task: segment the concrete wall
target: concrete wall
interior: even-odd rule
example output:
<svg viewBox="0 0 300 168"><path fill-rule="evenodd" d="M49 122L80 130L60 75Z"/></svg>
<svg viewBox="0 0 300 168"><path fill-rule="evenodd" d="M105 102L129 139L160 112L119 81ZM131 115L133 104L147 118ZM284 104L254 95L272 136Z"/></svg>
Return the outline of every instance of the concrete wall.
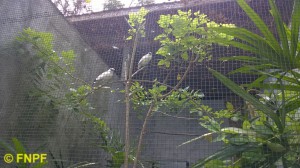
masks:
<svg viewBox="0 0 300 168"><path fill-rule="evenodd" d="M200 136L207 133L206 129L199 125L198 116L191 114L187 111L183 111L178 114L173 114L171 113L173 117L164 115L160 113L156 113L153 117L149 123L148 130L145 140L145 144L144 151L142 152L145 159L157 161L157 164L159 164L164 168L186 168L196 162L201 158L203 158L213 153L218 149L222 147L222 143L211 143L204 139L201 139L185 145L178 147L183 143L192 139ZM211 107L215 110L225 109L224 100L220 100L203 100L202 103Z"/></svg>
<svg viewBox="0 0 300 168"><path fill-rule="evenodd" d="M17 57L11 45L16 36L25 28L29 27L38 31L51 32L54 36L54 46L56 52L73 49L77 55L76 66L76 76L88 82L92 82L97 75L109 68L79 35L76 29L68 23L51 2L47 0L0 0L0 104L0 138L10 143L12 137L17 137L27 148L29 152L46 142L45 152L52 151L58 159L60 151L62 154L62 159L66 161L65 166L83 161L94 162L101 162L95 167L103 167L105 163L100 161L105 159L106 155L95 145L89 143L100 139L91 134L90 128L85 128L83 119L75 115L65 112L61 110L55 113L53 118L49 118L49 115L40 115L32 113L28 114L23 112L28 105L24 104L25 100L24 93L29 84L22 81L26 76L26 67L22 59ZM111 93L109 89L95 93L92 98L95 109L95 115L101 116L107 119L108 125L112 125L112 123L120 123L113 126L116 129L122 128L122 114L115 114L116 109L122 109L122 103L117 103L117 100L123 97L117 93ZM122 85L115 83L111 88L120 88ZM0 150L0 159L6 151ZM9 166L1 162L0 160L0 167ZM113 80L119 80L116 75Z"/></svg>

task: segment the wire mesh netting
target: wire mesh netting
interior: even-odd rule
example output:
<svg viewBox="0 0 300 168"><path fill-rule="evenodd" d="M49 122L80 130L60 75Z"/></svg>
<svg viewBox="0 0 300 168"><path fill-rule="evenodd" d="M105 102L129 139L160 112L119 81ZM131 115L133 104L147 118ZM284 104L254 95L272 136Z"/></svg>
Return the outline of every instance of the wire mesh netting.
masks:
<svg viewBox="0 0 300 168"><path fill-rule="evenodd" d="M300 163L300 104L299 100L300 54L300 0L200 0L157 3L150 1L138 1L142 6L123 8L120 1L105 1L105 11L92 12L90 1L11 0L13 1L0 1L0 94L0 167L115 167L178 168L201 167L299 167Z"/></svg>

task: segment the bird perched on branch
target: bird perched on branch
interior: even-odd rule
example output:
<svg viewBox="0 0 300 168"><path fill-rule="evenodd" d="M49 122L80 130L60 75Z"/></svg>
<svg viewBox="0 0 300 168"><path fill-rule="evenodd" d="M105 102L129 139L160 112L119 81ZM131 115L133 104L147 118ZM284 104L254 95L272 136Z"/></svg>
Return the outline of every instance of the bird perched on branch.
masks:
<svg viewBox="0 0 300 168"><path fill-rule="evenodd" d="M151 61L152 57L152 53L150 51L149 53L143 56L138 63L138 69L142 69L140 68L144 67Z"/></svg>
<svg viewBox="0 0 300 168"><path fill-rule="evenodd" d="M113 76L113 74L115 70L114 68L110 68L110 69L102 73L94 80L93 85L97 84L95 83L104 82L108 82Z"/></svg>

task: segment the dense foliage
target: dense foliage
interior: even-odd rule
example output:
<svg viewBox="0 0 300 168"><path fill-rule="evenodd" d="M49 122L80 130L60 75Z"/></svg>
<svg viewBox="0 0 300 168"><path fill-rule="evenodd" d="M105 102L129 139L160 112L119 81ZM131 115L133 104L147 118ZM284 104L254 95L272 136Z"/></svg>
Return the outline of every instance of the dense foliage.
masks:
<svg viewBox="0 0 300 168"><path fill-rule="evenodd" d="M88 4L92 1L90 0L51 0L61 12L64 16L80 15L81 14L91 12L91 6Z"/></svg>
<svg viewBox="0 0 300 168"><path fill-rule="evenodd" d="M118 133L109 129L104 120L98 117L93 115L95 110L87 98L90 95L105 87L110 88L106 86L96 87L92 88L89 83L75 76L75 69L74 64L76 56L73 50L63 51L59 53L54 50L53 43L54 39L52 34L47 32L41 32L28 28L19 34L15 40L14 45L17 51L19 58L24 61L27 70L29 74L26 78L27 83L25 103L29 105L23 109L22 115L30 115L27 113L34 113L34 115L37 119L41 119L47 117L49 122L56 124L57 117L59 113L69 113L72 115L77 116L79 123L83 125L88 121L92 127L92 132L100 138L97 144L106 152L112 156L108 160L108 167L119 167L123 164L116 157L124 156L124 150L124 146ZM60 164L55 161L57 158L63 159L64 156L54 153L49 149L54 164L59 167L63 167L68 164ZM35 123L40 122L41 128L41 133L48 135L52 133L47 131L42 125L48 125L42 120ZM93 163L78 163L77 166L89 165ZM48 149L45 146L43 150ZM19 124L22 124L21 120Z"/></svg>
<svg viewBox="0 0 300 168"><path fill-rule="evenodd" d="M170 79L167 75L165 79L149 81L144 80L140 81L137 79L127 80L126 84L130 84L130 89L125 91L126 98L125 102L131 102L135 110L140 111L139 114L142 114L144 122L141 130L137 147L136 157L134 159L134 167L136 167L139 160L139 156L147 124L148 121L154 113L159 112L166 114L172 112L177 112L181 110L190 110L192 113L197 112L202 108L206 108L206 106L201 105L201 99L205 96L199 91L186 88L181 88L181 85L189 73L192 69L193 65L199 64L205 60L210 60L211 56L209 52L212 44L213 43L206 39L211 39L217 37L226 40L230 40L234 37L221 33L216 33L205 28L205 26L214 27L234 27L234 25L228 24L221 25L209 20L205 15L198 12L192 13L190 10L186 12L179 10L177 15L162 15L158 21L159 26L163 29L163 33L154 38L159 41L161 46L155 54L162 56L161 60L156 65L168 72L166 73L170 73L176 69L182 69L182 71L178 73L176 82L172 86L168 84ZM128 63L135 57L135 48L141 38L145 36L145 17L148 11L143 8L138 13L130 13L128 22L131 27L127 40L134 40L133 54L127 63L129 66L127 72L127 78L131 78L132 64ZM150 83L151 87L144 87L145 82ZM146 69L143 68L136 71L134 74L138 73ZM164 109L171 109L168 111L164 111Z"/></svg>
<svg viewBox="0 0 300 168"><path fill-rule="evenodd" d="M211 30L233 36L237 40L227 41L217 38L212 39L212 42L223 45L230 45L252 53L254 56L234 56L220 59L224 61L242 61L245 65L230 73L248 73L260 75L254 82L243 86L249 89L259 89L261 93L254 97L242 88L220 73L214 70L209 69L211 73L230 89L245 100L245 110L247 114L241 118L242 122L242 128L232 127L223 127L215 122L213 117L207 120L211 129L207 129L211 132L196 139L209 136L212 134L220 135L213 141L223 141L225 144L224 148L194 165L194 167L199 167L203 166L210 167L271 167L277 165L281 165L284 167L294 167L299 165L299 135L300 131L299 116L299 109L300 105L299 98L299 73L300 64L299 60L300 52L299 34L300 22L300 5L299 1L294 1L294 9L290 21L290 27L284 23L276 6L273 0L269 0L270 11L274 19L279 41L272 32L262 20L244 0L237 0L238 4L247 14L255 24L260 31L262 36L245 29L236 27L232 28L211 28ZM203 120L207 116L200 118Z"/></svg>
<svg viewBox="0 0 300 168"><path fill-rule="evenodd" d="M112 10L119 9L124 7L124 5L121 1L117 0L106 0L104 4L103 5L103 10Z"/></svg>

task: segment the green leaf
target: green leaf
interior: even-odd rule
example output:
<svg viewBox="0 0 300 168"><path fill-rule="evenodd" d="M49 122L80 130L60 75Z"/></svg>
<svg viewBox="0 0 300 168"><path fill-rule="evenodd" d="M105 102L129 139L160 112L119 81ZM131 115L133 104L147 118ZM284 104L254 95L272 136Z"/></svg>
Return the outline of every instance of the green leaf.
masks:
<svg viewBox="0 0 300 168"><path fill-rule="evenodd" d="M119 168L123 165L125 156L125 153L123 152L117 152L112 156L113 164L113 168Z"/></svg>
<svg viewBox="0 0 300 168"><path fill-rule="evenodd" d="M263 155L261 150L260 149L256 149L258 150L254 150L245 152L242 153L242 158L245 159L249 160L250 162L254 162L259 161L263 159L264 159L264 155ZM250 165L245 165L248 166Z"/></svg>
<svg viewBox="0 0 300 168"><path fill-rule="evenodd" d="M228 28L220 27L216 28L209 28L219 33L224 33L233 36L238 39L240 39L246 42L245 44L241 42L227 40L223 40L220 38L215 38L209 39L213 42L227 46L227 45L231 45L238 48L251 52L255 54L255 55L251 57L257 57L258 60L259 58L259 62L270 63L275 64L273 65L278 66L286 68L286 63L287 65L290 61L291 63L290 59L285 59L283 58L287 58L282 55L282 49L280 48L274 48L270 43L270 42L256 34L249 31L243 28ZM250 62L249 60L245 60L245 61ZM242 61L244 60L239 60Z"/></svg>
<svg viewBox="0 0 300 168"><path fill-rule="evenodd" d="M221 123L220 123L216 121L212 118L209 118L208 121L209 123L208 124L204 123L200 123L200 125L212 132L219 132L221 128Z"/></svg>
<svg viewBox="0 0 300 168"><path fill-rule="evenodd" d="M187 61L188 60L188 56L187 52L184 52L181 56L184 61Z"/></svg>
<svg viewBox="0 0 300 168"><path fill-rule="evenodd" d="M272 48L267 40L259 35L252 32L244 28L235 27L231 28L225 27L214 27L209 29L217 32L218 33L223 33L227 35L229 35L242 40L245 41L249 46L249 44L255 48L260 48L264 47L266 51L271 51L276 53L276 49ZM229 42L232 40L226 40L223 42ZM213 38L212 40L214 40Z"/></svg>
<svg viewBox="0 0 300 168"><path fill-rule="evenodd" d="M200 136L192 139L183 143L178 146L179 147L183 146L184 145L188 144L197 140L201 140L200 139L212 136L212 134L217 133L215 132L210 132L212 133L207 133Z"/></svg>
<svg viewBox="0 0 300 168"><path fill-rule="evenodd" d="M282 152L286 150L286 148L280 144L278 143L274 143L267 141L267 145L272 151L277 152Z"/></svg>
<svg viewBox="0 0 300 168"><path fill-rule="evenodd" d="M94 116L90 114L85 112L81 112L81 114L82 114L86 117L90 119L96 124L100 127L97 127L102 129L102 131L107 131L109 130L105 122L106 121L101 120L101 119Z"/></svg>
<svg viewBox="0 0 300 168"><path fill-rule="evenodd" d="M161 55L165 57L168 55L168 47L166 46L164 46L160 48L156 51L156 54Z"/></svg>
<svg viewBox="0 0 300 168"><path fill-rule="evenodd" d="M297 47L300 45L298 42L299 38L300 19L300 2L299 0L295 0L294 3L294 7L292 15L291 26L291 45L290 43L291 49L291 56L297 55L296 54L297 48L298 50L298 56L300 53L300 48Z"/></svg>
<svg viewBox="0 0 300 168"><path fill-rule="evenodd" d="M241 129L242 128L230 127L225 127L227 128L223 128L222 127L221 132L233 134L243 134L251 136L257 135L256 134L254 131Z"/></svg>
<svg viewBox="0 0 300 168"><path fill-rule="evenodd" d="M272 109L271 109L267 106L261 103L261 102L241 88L236 84L226 77L218 72L214 70L209 68L209 71L219 80L227 87L232 91L250 103L257 109L260 110L271 118L275 123L279 129L279 130L283 131L283 127L279 118L273 111Z"/></svg>
<svg viewBox="0 0 300 168"><path fill-rule="evenodd" d="M276 39L273 35L271 31L269 30L267 26L264 22L259 16L245 1L246 0L237 0L237 2L239 5L246 13L258 28L264 36L268 42L269 42L273 49L277 50L277 52L282 53L283 51L278 50L281 49L280 45L278 44Z"/></svg>
<svg viewBox="0 0 300 168"><path fill-rule="evenodd" d="M167 90L167 86L163 85L160 85L159 87L159 91L162 92L166 90Z"/></svg>
<svg viewBox="0 0 300 168"><path fill-rule="evenodd" d="M249 121L247 120L245 120L242 125L242 128L245 130L247 130L251 128L251 125Z"/></svg>
<svg viewBox="0 0 300 168"><path fill-rule="evenodd" d="M202 168L203 165L212 160L221 160L229 158L234 156L242 152L249 151L247 150L252 150L260 146L257 145L252 143L246 143L248 144L239 145L229 146L224 148L204 159L192 166L192 168Z"/></svg>
<svg viewBox="0 0 300 168"><path fill-rule="evenodd" d="M160 19L157 21L158 25L162 28L167 28L170 22L170 15L160 15Z"/></svg>
<svg viewBox="0 0 300 168"><path fill-rule="evenodd" d="M67 64L68 64L74 61L75 57L75 54L73 50L68 50L70 51L62 51L61 55L62 55L64 63Z"/></svg>
<svg viewBox="0 0 300 168"><path fill-rule="evenodd" d="M224 162L220 160L212 160L208 162L205 164L205 167L209 168L213 168L211 167L216 168L223 168L227 167L225 163L224 165Z"/></svg>
<svg viewBox="0 0 300 168"><path fill-rule="evenodd" d="M223 57L218 60L225 61L236 61L251 62L255 62L259 61L259 59L255 57L247 56L232 56L228 57Z"/></svg>
<svg viewBox="0 0 300 168"><path fill-rule="evenodd" d="M165 60L161 60L158 62L158 66L161 66L165 64Z"/></svg>
<svg viewBox="0 0 300 168"><path fill-rule="evenodd" d="M234 107L233 107L232 103L228 102L226 102L226 109L230 111L234 111Z"/></svg>
<svg viewBox="0 0 300 168"><path fill-rule="evenodd" d="M288 85L274 84L268 83L270 84L255 83L256 84L251 84L250 83L251 87L256 87L262 89L274 89L281 90L283 88L287 91L291 91L300 92L300 84L299 86L297 85ZM244 85L247 86L249 85Z"/></svg>
<svg viewBox="0 0 300 168"><path fill-rule="evenodd" d="M286 111L287 113L294 112L292 111L296 110L300 108L300 99L296 99L288 102L283 106L279 109L278 108L279 113L283 113L281 112Z"/></svg>
<svg viewBox="0 0 300 168"><path fill-rule="evenodd" d="M252 126L255 131L256 132L263 135L274 135L275 134L272 129L271 129L268 127L264 125L254 125Z"/></svg>
<svg viewBox="0 0 300 168"><path fill-rule="evenodd" d="M286 59L290 59L290 57L289 46L287 37L284 26L284 23L280 16L280 14L274 2L274 0L269 0L269 3L271 7L271 11L270 11L275 21L276 27L281 43L283 50L283 55L287 56L286 57Z"/></svg>
<svg viewBox="0 0 300 168"><path fill-rule="evenodd" d="M229 139L229 143L236 145L241 145L252 142L256 142L255 139L251 139L247 137L239 136L238 137L234 137Z"/></svg>
<svg viewBox="0 0 300 168"><path fill-rule="evenodd" d="M265 81L268 77L268 75L262 75L259 77L254 81L250 84L247 84L247 85L249 89L253 88L252 84L255 85L255 84L259 84Z"/></svg>
<svg viewBox="0 0 300 168"><path fill-rule="evenodd" d="M275 65L273 66L278 66L279 64L281 65L282 63L275 60L279 60L278 54L271 50L267 50L262 46L259 48L257 48L253 46L246 44L240 43L242 42L232 41L227 41L221 38L212 38L214 39L209 39L205 41L211 41L209 42L216 43L222 45L228 46L232 45L234 47L240 48L240 49L254 53L259 58L261 58L260 62L271 63ZM267 58L269 59L266 59Z"/></svg>
<svg viewBox="0 0 300 168"><path fill-rule="evenodd" d="M12 139L14 146L15 149L17 153L26 153L26 151L24 147L20 141L16 138L12 138Z"/></svg>
<svg viewBox="0 0 300 168"><path fill-rule="evenodd" d="M130 36L125 39L127 40L132 40L132 36Z"/></svg>
<svg viewBox="0 0 300 168"><path fill-rule="evenodd" d="M26 151L24 147L20 141L16 138L12 138L12 140L14 145L15 151L16 149L16 154L22 154L26 153ZM27 163L18 163L18 167L21 168L25 168L27 167L26 164Z"/></svg>
<svg viewBox="0 0 300 168"><path fill-rule="evenodd" d="M168 69L170 66L170 61L165 61L165 65Z"/></svg>

